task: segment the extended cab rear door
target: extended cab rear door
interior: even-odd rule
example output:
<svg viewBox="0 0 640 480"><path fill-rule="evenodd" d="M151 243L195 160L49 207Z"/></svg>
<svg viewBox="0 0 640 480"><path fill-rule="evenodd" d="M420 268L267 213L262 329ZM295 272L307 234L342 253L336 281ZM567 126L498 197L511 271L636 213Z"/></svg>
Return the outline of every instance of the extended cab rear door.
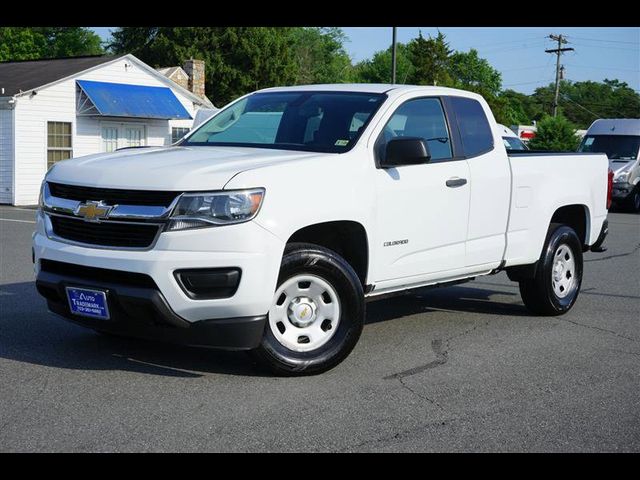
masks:
<svg viewBox="0 0 640 480"><path fill-rule="evenodd" d="M469 168L465 159L457 158L450 123L446 116L442 97L412 97L394 108L377 137L374 146L377 168L375 172L375 229L372 247L376 259L371 272L377 291L423 282L435 277L440 278L446 277L448 273L464 267L466 259L465 245L467 234L470 195ZM426 164L400 166L393 168L379 168L379 161L385 153L386 144L390 139L403 136L425 138L430 149L431 160Z"/></svg>
<svg viewBox="0 0 640 480"><path fill-rule="evenodd" d="M501 138L494 129L495 121L486 102L469 97L452 96L443 98L451 123L456 125L460 137L461 153L466 159L469 168L470 198L466 252L466 267L472 271L490 270L498 266L502 260L505 252L507 226L510 206L511 184L511 173L508 156Z"/></svg>

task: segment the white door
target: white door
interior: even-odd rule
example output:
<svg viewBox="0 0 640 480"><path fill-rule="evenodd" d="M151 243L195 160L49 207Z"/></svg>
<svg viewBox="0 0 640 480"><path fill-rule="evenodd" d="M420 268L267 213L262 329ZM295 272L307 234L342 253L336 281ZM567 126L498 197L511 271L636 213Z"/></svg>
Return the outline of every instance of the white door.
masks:
<svg viewBox="0 0 640 480"><path fill-rule="evenodd" d="M469 168L466 160L452 160L451 138L440 99L431 97L410 100L401 105L392 116L376 142L376 155L383 155L386 144L391 138L404 136L425 138L430 149L431 159L427 164L402 166L396 168L376 170L376 228L374 249L378 261L373 275L377 290L424 281L434 274L440 279L446 277L446 272L464 267L470 195Z"/></svg>
<svg viewBox="0 0 640 480"><path fill-rule="evenodd" d="M124 135L126 147L135 147L144 145L144 126L126 126L124 129L125 135Z"/></svg>
<svg viewBox="0 0 640 480"><path fill-rule="evenodd" d="M103 152L111 152L115 151L118 147L118 127L102 127L102 148Z"/></svg>
<svg viewBox="0 0 640 480"><path fill-rule="evenodd" d="M481 103L474 99L461 97L450 97L451 107L454 111L470 173L470 206L466 250L466 263L468 267L477 267L481 270L499 266L505 252L507 226L509 213L511 190L511 177L509 160L500 138L492 129L487 116L490 112L483 107Z"/></svg>

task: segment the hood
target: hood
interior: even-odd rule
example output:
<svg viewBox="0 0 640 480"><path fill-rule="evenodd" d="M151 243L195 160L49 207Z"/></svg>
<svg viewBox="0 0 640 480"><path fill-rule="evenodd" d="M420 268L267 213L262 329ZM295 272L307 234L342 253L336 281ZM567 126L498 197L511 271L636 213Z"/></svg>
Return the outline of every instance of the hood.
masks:
<svg viewBox="0 0 640 480"><path fill-rule="evenodd" d="M47 181L87 186L97 186L105 188L120 188L146 190L174 190L189 191L222 189L233 176L240 172L285 161L300 160L316 156L319 154L295 151L237 147L216 147L198 146L186 147L175 146L155 148L129 149L112 153L98 154L58 162L47 175Z"/></svg>
<svg viewBox="0 0 640 480"><path fill-rule="evenodd" d="M623 173L627 172L631 170L636 161L637 160L619 160L610 160L609 165L611 169L614 173L614 178L618 176Z"/></svg>

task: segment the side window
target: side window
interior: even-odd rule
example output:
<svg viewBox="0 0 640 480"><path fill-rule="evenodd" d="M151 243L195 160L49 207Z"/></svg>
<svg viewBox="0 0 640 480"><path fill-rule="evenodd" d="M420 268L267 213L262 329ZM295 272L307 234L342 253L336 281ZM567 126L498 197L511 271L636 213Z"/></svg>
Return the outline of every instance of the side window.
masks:
<svg viewBox="0 0 640 480"><path fill-rule="evenodd" d="M432 161L452 158L451 141L442 105L438 98L421 98L408 101L400 106L388 121L376 143L376 151L379 158L383 158L389 140L400 137L418 137L426 140L431 154Z"/></svg>
<svg viewBox="0 0 640 480"><path fill-rule="evenodd" d="M483 109L480 103L473 99L461 97L450 97L451 104L456 116L458 126L464 151L464 156L469 157L476 156L493 148L493 138L492 131Z"/></svg>

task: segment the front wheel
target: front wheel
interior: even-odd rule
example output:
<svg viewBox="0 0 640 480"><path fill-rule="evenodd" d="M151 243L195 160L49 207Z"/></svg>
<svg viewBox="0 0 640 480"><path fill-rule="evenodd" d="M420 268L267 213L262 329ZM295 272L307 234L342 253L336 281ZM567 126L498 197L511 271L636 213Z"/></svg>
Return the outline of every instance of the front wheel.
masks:
<svg viewBox="0 0 640 480"><path fill-rule="evenodd" d="M361 283L353 268L338 254L326 248L310 244L295 243L287 246L282 262L278 283L269 313L269 318L261 345L251 353L257 360L275 373L282 375L304 375L320 373L332 368L342 361L353 349L361 333L364 322L364 296Z"/></svg>
<svg viewBox="0 0 640 480"><path fill-rule="evenodd" d="M640 212L640 186L636 186L633 192L629 196L627 200L627 209L632 212L636 213Z"/></svg>
<svg viewBox="0 0 640 480"><path fill-rule="evenodd" d="M583 269L582 245L575 231L566 225L552 224L533 279L527 279L519 282L521 296L526 307L534 313L541 315L561 315L569 311L576 301L581 285Z"/></svg>

